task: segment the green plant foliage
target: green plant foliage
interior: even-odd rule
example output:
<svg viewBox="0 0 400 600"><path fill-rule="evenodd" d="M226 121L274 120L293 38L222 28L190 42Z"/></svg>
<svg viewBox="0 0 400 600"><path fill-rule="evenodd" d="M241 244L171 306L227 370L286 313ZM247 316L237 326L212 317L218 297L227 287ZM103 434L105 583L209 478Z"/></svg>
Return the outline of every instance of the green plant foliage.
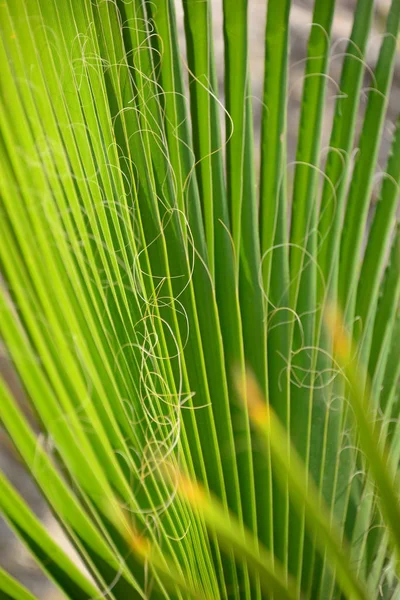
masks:
<svg viewBox="0 0 400 600"><path fill-rule="evenodd" d="M287 167L287 115L290 0L266 2L265 73L262 103L260 158L254 142L247 0L223 0L224 90L218 88L213 42L212 0L183 0L185 52L179 39L174 0L6 0L1 4L0 203L0 334L41 432L40 437L6 383L0 380L0 422L81 560L79 564L54 540L4 474L0 475L0 512L46 574L69 600L182 599L399 599L400 507L395 483L400 459L400 235L397 223L400 175L400 121L395 125L390 156L380 177L377 207L371 210L400 25L400 1L392 0L373 75L364 61L375 8L372 0L358 0L342 67L328 149L322 146L335 0L315 0L306 59L295 165ZM32 600L35 596L0 568L0 599ZM369 73L366 110L359 108L364 78Z"/></svg>

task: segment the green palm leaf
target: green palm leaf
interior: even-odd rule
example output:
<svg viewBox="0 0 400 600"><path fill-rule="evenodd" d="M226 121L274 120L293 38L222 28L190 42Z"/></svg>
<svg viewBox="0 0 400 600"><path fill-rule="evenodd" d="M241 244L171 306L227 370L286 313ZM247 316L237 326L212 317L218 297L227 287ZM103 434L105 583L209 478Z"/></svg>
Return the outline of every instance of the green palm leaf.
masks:
<svg viewBox="0 0 400 600"><path fill-rule="evenodd" d="M374 74L365 61L374 16L372 0L358 0L342 67L326 158L323 149L335 9L335 0L315 0L305 63L296 156L292 169L288 162L288 115L291 0L269 1L266 8L265 65L259 162L255 145L248 17L252 5L245 0L223 0L224 68L216 67L212 1L183 0L183 24L177 19L175 0L142 1L10 0L1 5L0 152L1 191L0 246L0 332L11 368L18 376L34 417L29 420L6 381L0 380L0 418L2 426L80 559L78 565L51 535L4 474L0 474L0 512L49 579L67 599L181 598L233 599L292 598L396 598L398 594L399 507L395 483L400 459L399 400L399 331L400 269L398 214L400 171L400 135L397 121L385 172L375 177L398 46L400 1L392 0ZM0 598L29 600L35 597L0 567ZM365 115L359 105L364 76L371 76ZM327 308L338 305L343 310L343 324L335 313L326 327ZM379 181L378 204L371 210L375 180Z"/></svg>

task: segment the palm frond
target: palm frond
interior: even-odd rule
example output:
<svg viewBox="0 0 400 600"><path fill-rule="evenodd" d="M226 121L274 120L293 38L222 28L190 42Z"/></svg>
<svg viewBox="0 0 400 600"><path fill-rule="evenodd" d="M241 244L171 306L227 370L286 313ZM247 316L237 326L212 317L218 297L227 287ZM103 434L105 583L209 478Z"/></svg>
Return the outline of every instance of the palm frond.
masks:
<svg viewBox="0 0 400 600"><path fill-rule="evenodd" d="M315 0L306 54L295 161L288 163L288 115L291 0L269 1L266 9L265 62L260 149L255 145L248 17L252 5L245 0L222 1L224 50L223 91L214 51L213 1L183 0L183 23L178 22L174 0L141 1L10 0L2 5L0 106L1 238L0 332L11 368L18 376L35 419L28 419L6 381L0 380L0 421L81 561L78 565L51 535L4 474L0 474L0 512L49 578L68 599L189 598L250 600L265 598L395 598L398 591L399 504L395 484L400 457L399 400L400 255L398 217L400 170L399 121L391 130L391 151L382 174L378 163L398 46L400 1L392 0L374 71L365 60L374 18L373 0L358 0L341 68L328 149L323 149L333 44L335 0ZM35 596L0 568L0 597L31 600ZM367 78L367 102L365 114L359 101Z"/></svg>

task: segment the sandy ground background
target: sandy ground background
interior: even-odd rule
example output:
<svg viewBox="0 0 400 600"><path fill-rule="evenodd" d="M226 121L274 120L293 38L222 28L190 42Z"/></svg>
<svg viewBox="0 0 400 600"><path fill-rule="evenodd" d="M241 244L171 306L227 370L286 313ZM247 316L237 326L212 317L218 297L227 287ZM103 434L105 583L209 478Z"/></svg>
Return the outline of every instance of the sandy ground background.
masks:
<svg viewBox="0 0 400 600"><path fill-rule="evenodd" d="M291 41L290 94L288 112L289 160L293 160L295 152L297 126L303 77L305 49L312 19L313 0L294 0L291 16ZM52 585L47 584L46 580L28 554L15 538L4 521L0 518L0 565L22 582L41 600L57 600L61 597ZM12 447L0 425L0 469L4 471L32 508L44 522L54 537L62 540L62 533L43 502L37 489L14 452ZM263 79L264 36L266 0L249 0L250 20L250 65L254 99L255 136L257 144L259 139L259 126ZM337 8L333 28L332 40L336 47L335 54L343 53L345 46L345 41L351 30L351 11L355 4L355 0L337 0ZM390 99L383 143L380 155L380 167L384 169L385 159L388 151L390 136L400 103L400 60L398 56L395 73L395 82ZM379 49L385 15L389 5L389 0L377 0L375 28L372 34L366 58L369 65L374 66ZM215 46L220 87L223 88L223 41L221 33L221 8L219 0L214 0L214 8ZM23 394L3 352L0 347L0 370L8 380L16 396L23 402ZM324 122L324 143L328 142L333 110L333 100L336 90L333 84L328 84L328 101ZM330 74L336 82L340 78L341 60L334 58L330 62ZM177 4L179 17L182 12Z"/></svg>

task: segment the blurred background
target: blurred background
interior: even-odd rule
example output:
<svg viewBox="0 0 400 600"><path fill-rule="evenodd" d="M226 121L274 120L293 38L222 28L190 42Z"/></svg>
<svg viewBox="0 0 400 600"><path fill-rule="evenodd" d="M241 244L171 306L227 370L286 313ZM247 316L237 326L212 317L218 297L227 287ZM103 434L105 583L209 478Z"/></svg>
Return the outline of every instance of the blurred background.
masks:
<svg viewBox="0 0 400 600"><path fill-rule="evenodd" d="M288 162L294 161L297 136L297 131L305 62L306 46L312 20L313 0L294 0L291 15L291 35L288 118ZM25 585L39 598L45 600L59 600L60 596L54 588L49 585L27 552L14 536L0 516L0 565ZM1 426L1 414L0 410L0 469L5 473L56 538L73 554L55 520L45 506L35 485L20 461ZM338 92L337 84L339 80L342 61L352 24L352 12L357 0L338 0L332 31L332 48L330 62L330 78L327 87L327 101L324 125L322 148L328 144L333 113L335 96ZM255 142L258 147L259 140L264 62L264 36L266 0L249 0L250 26L249 31L250 53L250 72L254 102ZM380 154L378 170L384 169L391 133L400 105L400 52L398 52L394 77L394 83L389 102L384 138ZM373 29L366 57L367 66L373 68L376 62L390 0L376 0L376 11ZM220 94L223 100L223 48L221 0L213 0L213 16L214 38ZM7 358L5 348L0 347L0 371L18 400L26 409L27 415L31 417L22 390ZM176 0L180 35L183 41L183 20L180 0ZM366 104L366 92L361 99L360 123ZM46 445L50 442L38 432L38 443ZM369 86L368 74L365 80L365 88Z"/></svg>

